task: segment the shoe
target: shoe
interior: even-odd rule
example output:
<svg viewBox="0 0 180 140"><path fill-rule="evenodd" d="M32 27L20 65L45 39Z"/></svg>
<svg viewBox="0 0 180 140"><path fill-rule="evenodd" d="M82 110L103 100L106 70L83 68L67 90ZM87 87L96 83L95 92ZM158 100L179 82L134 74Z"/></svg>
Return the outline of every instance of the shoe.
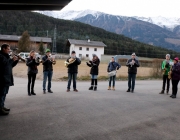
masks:
<svg viewBox="0 0 180 140"><path fill-rule="evenodd" d="M35 95L37 94L33 92L35 91L31 91L31 95Z"/></svg>
<svg viewBox="0 0 180 140"><path fill-rule="evenodd" d="M125 92L130 92L130 89L129 89Z"/></svg>
<svg viewBox="0 0 180 140"><path fill-rule="evenodd" d="M9 111L6 111L2 108L0 108L0 115L8 115L9 113Z"/></svg>
<svg viewBox="0 0 180 140"><path fill-rule="evenodd" d="M78 92L78 90L76 89L73 90L76 92Z"/></svg>
<svg viewBox="0 0 180 140"><path fill-rule="evenodd" d="M131 90L131 93L134 93L134 90Z"/></svg>
<svg viewBox="0 0 180 140"><path fill-rule="evenodd" d="M48 90L49 93L53 93L53 91L52 90Z"/></svg>
<svg viewBox="0 0 180 140"><path fill-rule="evenodd" d="M111 90L111 87L109 85L108 90Z"/></svg>
<svg viewBox="0 0 180 140"><path fill-rule="evenodd" d="M115 91L115 87L112 87L112 90Z"/></svg>
<svg viewBox="0 0 180 140"><path fill-rule="evenodd" d="M70 89L67 89L67 92L70 92Z"/></svg>
<svg viewBox="0 0 180 140"><path fill-rule="evenodd" d="M169 94L169 90L166 90L166 94L168 95Z"/></svg>
<svg viewBox="0 0 180 140"><path fill-rule="evenodd" d="M5 107L3 107L3 110L6 111L10 111L10 109Z"/></svg>
<svg viewBox="0 0 180 140"><path fill-rule="evenodd" d="M43 90L43 94L46 94L46 90Z"/></svg>
<svg viewBox="0 0 180 140"><path fill-rule="evenodd" d="M93 86L92 85L89 89L89 90L93 90Z"/></svg>
<svg viewBox="0 0 180 140"><path fill-rule="evenodd" d="M95 91L97 91L97 87L95 85L94 90Z"/></svg>
<svg viewBox="0 0 180 140"><path fill-rule="evenodd" d="M176 95L172 95L171 98L176 98Z"/></svg>
<svg viewBox="0 0 180 140"><path fill-rule="evenodd" d="M28 95L31 96L31 94L32 93L28 92Z"/></svg>
<svg viewBox="0 0 180 140"><path fill-rule="evenodd" d="M158 94L164 94L164 90L163 90Z"/></svg>

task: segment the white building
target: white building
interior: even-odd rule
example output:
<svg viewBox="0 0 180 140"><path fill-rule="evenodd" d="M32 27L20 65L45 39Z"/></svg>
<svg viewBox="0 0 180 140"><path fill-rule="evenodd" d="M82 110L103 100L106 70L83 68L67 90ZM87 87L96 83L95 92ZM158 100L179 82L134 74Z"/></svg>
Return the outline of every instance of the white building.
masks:
<svg viewBox="0 0 180 140"><path fill-rule="evenodd" d="M74 51L76 52L76 56L80 58L89 59L91 60L92 59L92 55L95 54L100 58L98 59L101 59L101 55L104 55L104 47L108 47L102 42L96 41L90 41L90 39L86 40L82 40L68 39L67 46L69 46L70 47L69 52L71 56L71 52Z"/></svg>

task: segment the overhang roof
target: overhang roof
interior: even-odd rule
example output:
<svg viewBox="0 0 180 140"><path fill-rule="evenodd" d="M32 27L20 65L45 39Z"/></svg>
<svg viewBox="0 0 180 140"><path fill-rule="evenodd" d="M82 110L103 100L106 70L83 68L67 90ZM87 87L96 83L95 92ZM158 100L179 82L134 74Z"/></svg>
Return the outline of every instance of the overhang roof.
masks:
<svg viewBox="0 0 180 140"><path fill-rule="evenodd" d="M65 7L68 3L72 1L73 0L1 0L0 3L0 10L60 10Z"/></svg>
<svg viewBox="0 0 180 140"><path fill-rule="evenodd" d="M21 36L11 35L0 35L0 40L14 41L20 41L18 40L22 37ZM30 40L33 42L41 42L42 39L42 42L47 43L51 43L52 42L51 38L43 37L30 37Z"/></svg>
<svg viewBox="0 0 180 140"><path fill-rule="evenodd" d="M92 46L103 47L107 47L103 42L97 41L92 41L88 42L88 40L78 40L72 39L68 39L69 44L81 45L86 46Z"/></svg>

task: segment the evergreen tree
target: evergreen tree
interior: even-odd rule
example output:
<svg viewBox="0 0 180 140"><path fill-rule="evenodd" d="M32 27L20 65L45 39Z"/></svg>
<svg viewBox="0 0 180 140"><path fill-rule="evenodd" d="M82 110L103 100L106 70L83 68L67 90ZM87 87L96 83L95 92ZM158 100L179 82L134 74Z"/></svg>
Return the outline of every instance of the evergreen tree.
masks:
<svg viewBox="0 0 180 140"><path fill-rule="evenodd" d="M44 48L42 40L41 41L39 45L39 54L43 55L44 53Z"/></svg>
<svg viewBox="0 0 180 140"><path fill-rule="evenodd" d="M27 31L23 32L23 33L19 41L18 42L18 51L21 52L25 52L30 51L31 41L30 42L30 37L28 33L28 31Z"/></svg>

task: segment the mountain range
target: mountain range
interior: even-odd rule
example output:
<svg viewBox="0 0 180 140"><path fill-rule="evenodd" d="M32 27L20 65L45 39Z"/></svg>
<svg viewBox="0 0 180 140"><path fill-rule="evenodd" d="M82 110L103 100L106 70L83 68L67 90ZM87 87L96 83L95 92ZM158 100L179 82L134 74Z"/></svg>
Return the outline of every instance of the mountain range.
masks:
<svg viewBox="0 0 180 140"><path fill-rule="evenodd" d="M129 17L116 15L112 15L96 11L89 10L86 10L82 11L67 11L63 12L59 11L40 11L40 13L45 15L54 17L55 18L77 21L97 27L98 27L117 34L121 34L130 38L138 41L156 46L160 46L169 49L174 50L180 52L180 18L167 18L159 16L160 17Z"/></svg>

